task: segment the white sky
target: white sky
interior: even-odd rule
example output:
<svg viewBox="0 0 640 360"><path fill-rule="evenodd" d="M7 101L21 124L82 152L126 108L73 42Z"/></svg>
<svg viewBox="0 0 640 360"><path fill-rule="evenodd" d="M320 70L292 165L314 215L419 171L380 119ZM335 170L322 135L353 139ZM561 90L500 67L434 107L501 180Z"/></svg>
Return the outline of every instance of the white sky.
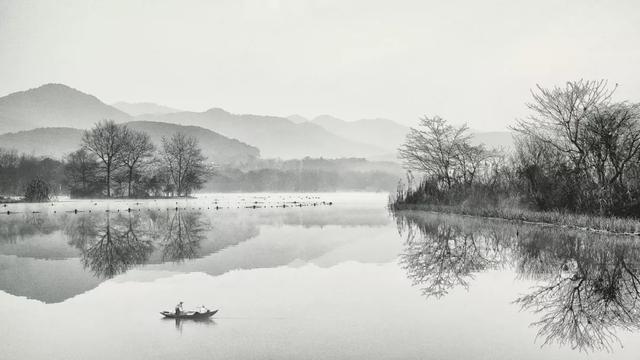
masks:
<svg viewBox="0 0 640 360"><path fill-rule="evenodd" d="M500 130L527 113L523 103L529 99L529 89L537 84L550 85L574 79L607 79L620 85L619 98L640 101L640 1L511 1L378 1L368 0L176 1L128 0L116 1L60 0L54 1L0 0L0 96L55 81L95 95L108 103L116 101L150 101L182 109L199 111L219 106L232 112L283 115L298 113L308 117L326 113L349 120L382 116L410 125L420 116L437 114L457 123L467 122L473 129Z"/></svg>

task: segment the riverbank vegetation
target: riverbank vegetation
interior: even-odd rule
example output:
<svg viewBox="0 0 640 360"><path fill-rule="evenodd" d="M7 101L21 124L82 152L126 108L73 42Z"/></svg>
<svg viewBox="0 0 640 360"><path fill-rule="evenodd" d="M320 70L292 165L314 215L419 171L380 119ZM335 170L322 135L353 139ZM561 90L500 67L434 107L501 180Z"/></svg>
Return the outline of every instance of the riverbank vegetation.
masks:
<svg viewBox="0 0 640 360"><path fill-rule="evenodd" d="M549 89L538 86L532 93L532 101L527 105L531 113L529 117L517 121L512 128L515 133L515 151L509 154L479 145L471 145L470 134L466 126L455 127L439 117L424 117L417 128L412 129L399 152L409 173L406 185L400 185L391 206L397 209L420 207L431 210L536 221L624 232L638 232L637 221L614 218L637 218L640 213L640 106L627 101L617 102L612 100L616 87L609 86L606 81L579 81Z"/></svg>

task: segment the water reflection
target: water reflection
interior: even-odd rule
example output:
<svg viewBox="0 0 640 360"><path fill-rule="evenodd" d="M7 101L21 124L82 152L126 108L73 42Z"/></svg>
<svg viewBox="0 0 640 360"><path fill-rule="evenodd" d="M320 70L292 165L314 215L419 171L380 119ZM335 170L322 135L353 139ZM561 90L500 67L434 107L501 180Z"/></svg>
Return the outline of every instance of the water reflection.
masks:
<svg viewBox="0 0 640 360"><path fill-rule="evenodd" d="M162 260L178 262L188 259L192 259L197 256L201 241L205 238L204 231L205 229L202 222L200 213L185 213L180 211L176 211L171 215L165 226L161 226L164 235L161 242L162 248Z"/></svg>
<svg viewBox="0 0 640 360"><path fill-rule="evenodd" d="M162 261L180 261L193 258L197 256L200 243L204 238L203 232L206 228L199 212L184 212L180 210L160 214L152 212L146 213L131 213L114 215L110 213L95 215L88 214L75 217L65 224L64 231L69 239L69 244L75 247L80 251L82 264L85 268L90 270L98 277L109 278L125 272L136 265L146 264L151 254L158 248L162 251Z"/></svg>
<svg viewBox="0 0 640 360"><path fill-rule="evenodd" d="M520 279L534 280L539 284L513 302L523 309L536 313L540 318L533 325L538 328L538 336L543 339L543 344L552 343L564 344L580 350L610 350L618 340L616 330L637 331L640 327L640 245L633 239L574 231L566 231L555 228L432 214L427 215L409 212L395 214L399 230L406 238L401 264L409 277L425 296L439 298L455 287L468 287L475 273L507 266L513 268Z"/></svg>
<svg viewBox="0 0 640 360"><path fill-rule="evenodd" d="M87 219L83 216L76 221L71 221L65 229L70 238L70 243L80 250L82 262L85 268L89 269L97 276L108 278L125 272L133 266L146 263L147 259L154 248L152 241L139 232L140 222L140 217L133 215L121 215L113 216L109 212L101 219Z"/></svg>
<svg viewBox="0 0 640 360"><path fill-rule="evenodd" d="M200 272L215 276L237 269L283 266L293 262L310 261L321 258L326 265L355 255L332 251L350 242L358 236L334 236L340 233L360 234L371 227L387 228L391 221L382 206L373 209L369 205L362 207L326 207L262 209L235 209L215 210L202 200L198 200L186 208L164 207L150 201L130 210L119 202L109 202L111 209L105 209L88 202L38 205L8 214L0 214L0 290L18 296L24 296L49 303L59 302L94 288L104 281L134 268L158 272L154 274L129 274L141 280L164 275L159 272ZM393 250L384 253L376 250L357 252L356 256L364 261L380 261L381 257L391 259L395 258L397 242L392 237ZM311 238L304 242L295 241L293 236L275 236L275 231L292 231L311 234Z"/></svg>
<svg viewBox="0 0 640 360"><path fill-rule="evenodd" d="M408 276L415 285L420 285L423 295L440 297L456 286L467 288L474 272L485 270L499 264L502 253L495 248L495 242L485 237L479 237L471 232L464 232L461 228L452 226L444 226L440 222L418 221L414 218L400 218L400 231L407 231L405 249L400 261Z"/></svg>
<svg viewBox="0 0 640 360"><path fill-rule="evenodd" d="M0 223L0 243L13 244L22 239L33 236L37 234L50 234L59 228L55 220L48 216L35 213L28 213L26 214L16 214L12 216L7 215L3 215L4 217Z"/></svg>
<svg viewBox="0 0 640 360"><path fill-rule="evenodd" d="M178 319L180 318L172 319L164 317L160 320L168 323L173 322L176 330L182 334L184 323L192 323L196 325L209 326L215 326L216 322L210 318L205 318L201 319L197 318L191 319Z"/></svg>

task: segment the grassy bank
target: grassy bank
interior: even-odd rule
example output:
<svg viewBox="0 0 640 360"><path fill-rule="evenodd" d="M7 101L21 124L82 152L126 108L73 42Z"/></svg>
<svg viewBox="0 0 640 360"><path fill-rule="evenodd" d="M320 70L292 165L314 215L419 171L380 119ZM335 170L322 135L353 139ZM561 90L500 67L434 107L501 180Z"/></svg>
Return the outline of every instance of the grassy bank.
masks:
<svg viewBox="0 0 640 360"><path fill-rule="evenodd" d="M574 214L555 211L535 211L523 209L509 208L473 208L461 206L426 204L428 203L414 204L396 202L389 205L391 209L398 210L416 210L456 214L490 218L495 218L532 223L553 225L584 230L620 234L640 236L640 220L628 218L608 217Z"/></svg>

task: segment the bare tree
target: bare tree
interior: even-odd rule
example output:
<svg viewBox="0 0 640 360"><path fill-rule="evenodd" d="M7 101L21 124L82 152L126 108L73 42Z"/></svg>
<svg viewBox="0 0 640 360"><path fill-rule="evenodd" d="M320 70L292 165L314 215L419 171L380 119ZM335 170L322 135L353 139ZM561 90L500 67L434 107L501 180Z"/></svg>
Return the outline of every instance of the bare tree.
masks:
<svg viewBox="0 0 640 360"><path fill-rule="evenodd" d="M589 117L596 109L601 108L609 104L616 87L610 88L606 80L592 81L579 80L566 83L565 87L555 87L550 90L537 85L536 90L531 92L534 101L526 105L533 112L527 119L519 120L513 130L547 143L570 158L576 168L582 167L586 151L584 133L586 123Z"/></svg>
<svg viewBox="0 0 640 360"><path fill-rule="evenodd" d="M618 103L595 109L585 126L585 147L586 151L584 171L596 185L600 213L604 215L606 209L613 207L615 194L623 196L628 193L628 186L624 175L629 166L637 162L640 151L640 106L633 104Z"/></svg>
<svg viewBox="0 0 640 360"><path fill-rule="evenodd" d="M86 195L92 193L92 188L96 182L97 158L94 153L89 152L82 148L71 153L67 157L65 167L65 174L68 180L70 189L72 195L80 194L81 195Z"/></svg>
<svg viewBox="0 0 640 360"><path fill-rule="evenodd" d="M122 161L121 157L126 149L126 144L127 134L129 130L124 126L116 124L113 120L103 120L95 125L93 129L84 132L82 141L84 148L93 153L101 160L106 172L106 183L107 197L111 197L111 175L114 169L121 165Z"/></svg>
<svg viewBox="0 0 640 360"><path fill-rule="evenodd" d="M490 154L481 146L475 146L470 144L471 136L466 125L455 127L449 124L442 118L436 116L431 118L425 117L421 118L418 128L411 128L405 142L399 149L399 155L408 169L421 172L430 178L434 178L446 188L450 190L454 185L459 184L471 185L476 174L483 161L489 158Z"/></svg>
<svg viewBox="0 0 640 360"><path fill-rule="evenodd" d="M128 168L128 196L132 197L131 187L135 170L137 168L141 166L144 160L151 157L155 148L148 134L130 129L126 134L124 149L122 157L122 163Z"/></svg>
<svg viewBox="0 0 640 360"><path fill-rule="evenodd" d="M621 103L613 103L611 99L616 87L610 88L605 80L595 81L580 80L567 83L564 87L546 89L539 86L532 92L533 102L527 105L533 114L529 118L519 121L513 129L521 135L517 147L520 160L535 159L545 154L544 166L531 167L531 164L520 164L529 182L534 174L539 179L549 178L555 187L559 188L561 183L566 183L565 188L574 188L572 197L575 205L557 204L563 207L574 207L579 210L596 211L605 216L616 208L621 209L616 204L632 204L636 202L635 195L636 191L629 187L635 175L626 175L638 162L640 155L640 108L637 104ZM547 149L542 154L539 149ZM555 163L549 167L549 161Z"/></svg>
<svg viewBox="0 0 640 360"><path fill-rule="evenodd" d="M169 140L163 137L161 155L165 166L178 196L186 196L192 191L202 186L208 176L209 172L205 163L206 158L202 154L197 139L193 137L188 137L182 133L175 133Z"/></svg>

